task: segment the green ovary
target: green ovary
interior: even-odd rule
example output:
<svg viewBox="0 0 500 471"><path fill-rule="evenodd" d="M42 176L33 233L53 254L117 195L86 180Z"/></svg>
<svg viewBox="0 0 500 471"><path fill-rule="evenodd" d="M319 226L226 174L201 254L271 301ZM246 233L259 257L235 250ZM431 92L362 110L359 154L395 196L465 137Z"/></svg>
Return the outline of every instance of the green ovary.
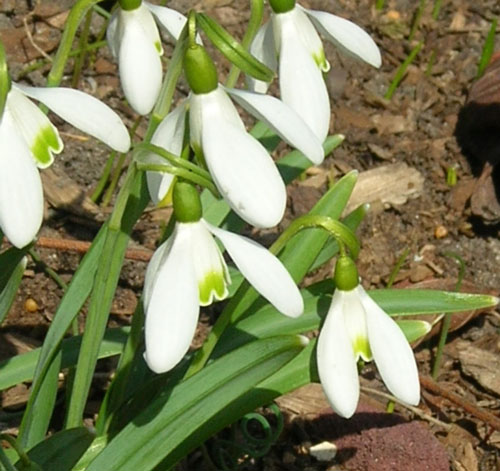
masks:
<svg viewBox="0 0 500 471"><path fill-rule="evenodd" d="M356 359L359 359L360 355L364 361L372 361L373 357L370 346L368 342L368 338L363 336L358 336L352 340L352 345L353 349Z"/></svg>
<svg viewBox="0 0 500 471"><path fill-rule="evenodd" d="M38 133L31 147L31 150L36 160L39 167L43 168L47 167L52 163L53 159L52 152L57 153L62 152L63 146L58 137L57 131L51 127L45 127Z"/></svg>
<svg viewBox="0 0 500 471"><path fill-rule="evenodd" d="M199 297L200 305L205 306L211 304L214 298L218 300L224 299L227 295L227 289L225 280L222 272L216 272L212 271L205 276L202 280L200 280L198 285L199 289Z"/></svg>

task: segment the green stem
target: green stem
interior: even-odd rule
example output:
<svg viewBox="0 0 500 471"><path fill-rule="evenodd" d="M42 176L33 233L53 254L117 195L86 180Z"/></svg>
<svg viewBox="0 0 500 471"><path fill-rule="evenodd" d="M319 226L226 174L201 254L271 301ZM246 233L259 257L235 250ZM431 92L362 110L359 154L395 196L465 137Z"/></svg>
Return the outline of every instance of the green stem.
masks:
<svg viewBox="0 0 500 471"><path fill-rule="evenodd" d="M0 440L3 440L9 443L10 446L15 450L18 455L23 466L29 469L32 463L30 459L24 450L13 437L5 433L0 433ZM18 471L16 467L12 464L3 451L3 448L0 447L0 460L5 467L8 471L12 470L14 471Z"/></svg>
<svg viewBox="0 0 500 471"><path fill-rule="evenodd" d="M105 187L110 176L114 161L116 157L117 153L116 151L112 151L109 156L104 167L102 174L94 191L90 197L95 204L99 199Z"/></svg>
<svg viewBox="0 0 500 471"><path fill-rule="evenodd" d="M167 173L183 178L195 184L202 186L210 191L214 196L214 197L219 198L220 196L216 187L212 181L205 178L195 173L185 169L169 165L155 164L149 164L137 162L139 163L136 163L137 169L143 171L147 171Z"/></svg>
<svg viewBox="0 0 500 471"><path fill-rule="evenodd" d="M65 66L70 54L73 41L79 25L89 8L103 0L79 0L72 8L68 16L60 44L47 79L47 86L57 86L60 82L64 73Z"/></svg>
<svg viewBox="0 0 500 471"><path fill-rule="evenodd" d="M435 20L437 20L440 12L442 1L443 0L436 0L434 4L433 10L432 13L432 18Z"/></svg>
<svg viewBox="0 0 500 471"><path fill-rule="evenodd" d="M87 52L88 41L90 26L92 18L93 13L92 9L89 9L86 14L85 21L81 35L79 41L79 45L80 53L77 57L75 61L72 82L72 87L77 89L81 74L81 73L85 60Z"/></svg>
<svg viewBox="0 0 500 471"><path fill-rule="evenodd" d="M103 197L101 206L104 207L108 206L110 202L121 175L127 155L126 153L120 153L118 159L116 166L113 172L113 175L109 185Z"/></svg>
<svg viewBox="0 0 500 471"><path fill-rule="evenodd" d="M395 76L388 89L384 97L385 99L390 100L392 97L399 84L402 80L405 74L408 67L414 60L424 45L423 41L420 41L412 50L401 66L398 69Z"/></svg>
<svg viewBox="0 0 500 471"><path fill-rule="evenodd" d="M350 229L342 223L327 216L313 215L308 214L297 219L291 223L289 227L285 230L274 244L268 249L274 254L278 254L284 247L292 237L302 230L309 228L321 228L329 232L331 236L335 238L339 244L339 248L345 245L349 248L353 259L357 258L359 251L359 243L357 239ZM189 377L201 370L208 360L219 339L229 324L236 322L238 316L234 315L235 309L239 305L241 300L251 286L246 280L242 284L219 317L207 338L202 346L195 354L192 362L186 374L185 378Z"/></svg>
<svg viewBox="0 0 500 471"><path fill-rule="evenodd" d="M262 0L251 0L251 15L243 38L241 42L242 45L247 51L250 46L254 38L257 33L262 22L264 4ZM238 79L240 73L240 69L234 65L233 65L228 75L226 82L226 87L230 88L234 87Z"/></svg>
<svg viewBox="0 0 500 471"><path fill-rule="evenodd" d="M5 50L3 44L0 39L0 121L3 114L8 94L10 90L11 86L11 82L10 77L8 71L6 55Z"/></svg>
<svg viewBox="0 0 500 471"><path fill-rule="evenodd" d="M432 377L435 381L439 374L439 373L444 346L445 346L451 322L452 313L446 313L444 317L434 363L432 371ZM458 255L452 252L445 252L444 255L455 259L459 265L459 272L456 285L455 287L455 291L459 292L464 277L465 271L465 265L462 258Z"/></svg>
<svg viewBox="0 0 500 471"><path fill-rule="evenodd" d="M44 270L47 275L49 275L63 291L66 291L68 287L67 285L58 274L43 261L38 253L33 249L29 249L28 252L36 264L40 266Z"/></svg>
<svg viewBox="0 0 500 471"><path fill-rule="evenodd" d="M425 8L426 2L426 0L420 0L418 9L417 10L414 21L411 28L408 39L410 41L412 41L414 36L418 29L419 24Z"/></svg>
<svg viewBox="0 0 500 471"><path fill-rule="evenodd" d="M184 150L183 154L180 158L169 152L163 148L149 143L141 143L136 146L135 149L143 149L149 152L153 152L163 158L167 161L174 166L178 167L183 168L197 174L202 177L210 181L212 180L209 172L195 164L186 159ZM149 163L146 161L142 161L140 157L138 157L137 162L144 164Z"/></svg>
<svg viewBox="0 0 500 471"><path fill-rule="evenodd" d="M178 80L182 72L182 63L187 42L188 26L186 25L176 43L160 93L156 104L151 115L150 122L144 140L146 142L150 142L153 134L159 124L169 112L172 102Z"/></svg>

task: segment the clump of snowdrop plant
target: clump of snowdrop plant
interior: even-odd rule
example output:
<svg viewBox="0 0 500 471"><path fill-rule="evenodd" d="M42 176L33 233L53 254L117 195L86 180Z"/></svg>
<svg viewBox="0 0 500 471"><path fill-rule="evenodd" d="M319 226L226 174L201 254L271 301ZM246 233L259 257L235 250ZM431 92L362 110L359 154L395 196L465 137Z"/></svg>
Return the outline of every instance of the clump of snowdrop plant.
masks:
<svg viewBox="0 0 500 471"><path fill-rule="evenodd" d="M329 68L317 31L343 49L377 68L381 56L371 37L353 23L328 13L304 9L292 0L270 0L271 21L261 29L263 0L251 0L250 26L243 40L255 57L218 22L201 12L179 12L139 0L120 0L111 16L107 41L119 65L120 80L128 104L143 117L112 209L68 285L39 351L15 357L0 365L0 384L4 389L29 380L32 384L17 436L1 435L11 448L0 450L0 463L7 469L52 469L56 466L82 471L149 471L174 468L177 462L223 428L281 395L319 379L334 410L345 418L354 415L359 396L358 360L374 361L385 385L402 403L417 405L419 400L418 370L408 342L427 334L430 324L420 320L394 320L386 313L427 314L491 307L499 301L490 296L411 290L384 290L383 297L362 288L354 262L361 246L354 232L367 210L363 205L348 216L349 227L338 220L357 181L355 170L333 183L310 213L285 223L286 185L312 165L318 165L344 138L328 135L330 107L322 74ZM41 103L73 125L123 154L132 144L122 119L102 102L79 91L58 86L70 65L69 56L79 23L94 2L76 0L48 76L48 87L30 87L10 81L5 51L0 41L0 236L11 243L0 251L0 319L4 318L14 301L30 256L37 260L35 239L43 220L43 193L39 170L48 167L64 146L56 128L32 100ZM129 243L136 224L151 200L150 209L172 203L172 215L146 269L143 293L128 327L108 328L108 320ZM87 405L98 358L119 357L97 414L89 415ZM306 333L320 329L323 306L333 287L321 282L299 289L308 272L339 254L333 296L317 340ZM200 40L199 31L235 68L250 78L251 90L236 89L233 72L226 83ZM177 41L163 75L161 38L156 21ZM212 324L206 337L196 333L201 308L210 306ZM246 129L234 102L260 121L253 130ZM264 94L277 72L281 99ZM278 138L294 149L280 157L279 167L275 162ZM190 88L186 96L173 100L182 75ZM275 240L268 249L252 239L263 234ZM58 383L69 367L72 372L63 391ZM51 421L56 403L63 421ZM77 319L84 320L85 328L77 332ZM190 348L195 336L201 347ZM69 330L75 337L64 339Z"/></svg>

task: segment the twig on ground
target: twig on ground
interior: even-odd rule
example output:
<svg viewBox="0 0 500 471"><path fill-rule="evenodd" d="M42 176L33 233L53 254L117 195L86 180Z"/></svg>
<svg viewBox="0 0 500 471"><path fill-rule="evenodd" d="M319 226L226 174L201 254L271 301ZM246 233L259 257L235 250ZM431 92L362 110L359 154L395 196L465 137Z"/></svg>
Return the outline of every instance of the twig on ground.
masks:
<svg viewBox="0 0 500 471"><path fill-rule="evenodd" d="M437 419L424 412L417 407L411 406L406 404L390 394L367 387L361 385L361 390L370 394L376 395L382 397L386 399L394 402L398 404L412 412L416 415L423 419L428 421L448 431L450 430L452 426Z"/></svg>

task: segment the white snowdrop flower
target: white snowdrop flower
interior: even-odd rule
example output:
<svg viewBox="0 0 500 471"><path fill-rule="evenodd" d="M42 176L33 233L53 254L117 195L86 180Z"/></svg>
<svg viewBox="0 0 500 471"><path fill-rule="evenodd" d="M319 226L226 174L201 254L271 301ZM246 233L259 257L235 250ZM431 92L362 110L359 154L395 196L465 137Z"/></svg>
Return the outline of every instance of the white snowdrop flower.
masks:
<svg viewBox="0 0 500 471"><path fill-rule="evenodd" d="M330 104L327 90L323 77L323 72L327 72L330 66L325 57L323 46L317 30L343 52L362 60L375 67L379 67L381 63L380 51L370 36L362 29L352 22L327 12L305 9L293 0L269 0L273 11L270 21L261 27L253 41L250 50L253 55L273 70L278 71L281 99L300 115L322 142L328 134L330 119ZM249 89L263 93L267 91L268 83L248 78Z"/></svg>
<svg viewBox="0 0 500 471"><path fill-rule="evenodd" d="M317 362L320 381L332 408L342 417L349 418L354 414L359 398L359 384L357 362L360 357L366 361L374 360L382 379L389 390L400 400L411 405L417 405L420 397L420 390L417 367L412 350L404 334L395 321L374 302L357 280L357 270L347 282L342 283L337 276L339 265L337 264L335 279L336 287L328 313L319 336L317 348ZM348 259L347 265L354 266L352 261ZM341 257L339 261L345 261L346 257Z"/></svg>
<svg viewBox="0 0 500 471"><path fill-rule="evenodd" d="M148 114L152 109L158 97L162 81L162 66L160 57L163 53L159 32L155 22L155 18L174 39L178 38L187 20L185 16L172 9L137 0L128 1L129 10L119 6L110 21L107 32L107 40L113 55L118 60L121 84L126 98L132 108L138 113L142 115Z"/></svg>
<svg viewBox="0 0 500 471"><path fill-rule="evenodd" d="M119 116L106 105L95 98L80 91L61 87L37 88L14 84L8 93L3 113L0 117L0 227L12 244L19 248L24 247L33 240L40 227L43 217L43 192L38 168L46 168L53 163L53 155L61 152L64 146L58 132L48 118L28 97L38 100L69 123L90 135L97 138L119 152L127 152L130 146L130 138L127 130Z"/></svg>

